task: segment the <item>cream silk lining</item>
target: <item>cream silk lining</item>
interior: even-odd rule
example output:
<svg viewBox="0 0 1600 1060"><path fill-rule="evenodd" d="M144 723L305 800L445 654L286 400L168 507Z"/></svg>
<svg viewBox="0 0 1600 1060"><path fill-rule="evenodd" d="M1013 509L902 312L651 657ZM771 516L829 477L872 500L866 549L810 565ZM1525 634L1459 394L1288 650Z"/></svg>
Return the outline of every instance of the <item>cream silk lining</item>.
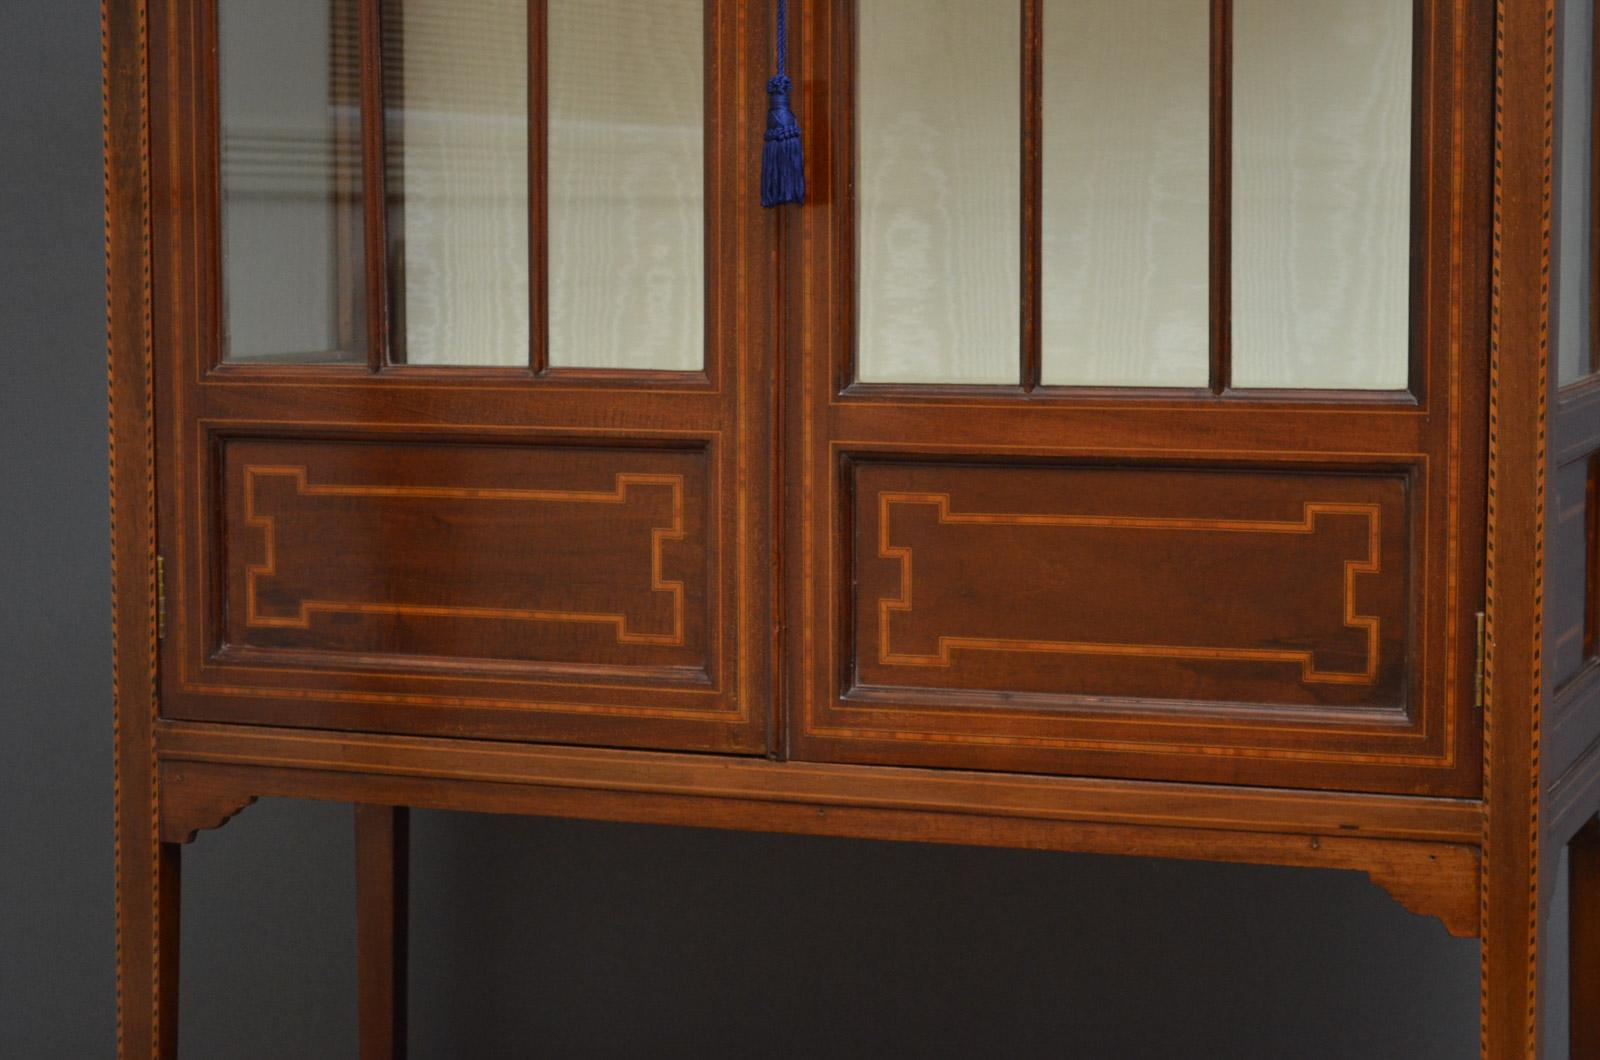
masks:
<svg viewBox="0 0 1600 1060"><path fill-rule="evenodd" d="M1234 0L1232 379L1237 386L1396 388L1406 385L1409 291L1412 2L1404 0ZM1050 384L1204 386L1208 375L1209 4L1206 0L1044 0L1042 319L1043 381ZM858 373L864 381L1007 384L1020 378L1020 4L990 0L858 0ZM702 366L705 328L703 0L548 0L548 334L553 365L694 371ZM400 215L406 358L416 364L526 364L530 340L526 0L405 0L398 93L391 87L392 179L405 193ZM250 0L223 0L224 109L233 156L226 235L230 326L238 355L330 348L338 263L328 207L329 133L329 0L291 0L268 11ZM260 189L242 166L254 141L307 143L304 179L266 173Z"/></svg>
<svg viewBox="0 0 1600 1060"><path fill-rule="evenodd" d="M703 20L701 0L548 0L548 239L550 360L553 365L695 370L703 364L704 304ZM526 0L406 0L404 54L405 283L408 361L435 364L526 364L529 338Z"/></svg>

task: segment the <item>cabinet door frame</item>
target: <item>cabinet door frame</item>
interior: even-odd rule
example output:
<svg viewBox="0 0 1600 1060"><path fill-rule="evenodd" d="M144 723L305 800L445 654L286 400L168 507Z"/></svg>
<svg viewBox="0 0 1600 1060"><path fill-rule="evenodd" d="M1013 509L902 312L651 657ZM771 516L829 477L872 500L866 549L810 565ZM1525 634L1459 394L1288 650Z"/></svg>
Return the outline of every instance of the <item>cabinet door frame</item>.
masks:
<svg viewBox="0 0 1600 1060"><path fill-rule="evenodd" d="M765 752L775 721L769 674L772 619L771 445L774 284L761 281L774 254L774 221L758 207L761 85L771 47L771 26L734 0L705 0L706 362L700 373L540 368L537 330L533 361L524 369L391 365L378 347L365 365L228 364L222 359L216 1L151 0L152 275L159 550L164 559L167 635L161 646L160 701L163 718L429 735L446 735L752 754ZM382 651L261 650L228 642L228 610L242 585L226 553L252 546L238 538L238 483L229 477L229 453L263 449L313 461L346 452L354 444L444 460L463 448L493 449L512 479L535 457L567 449L593 463L597 452L618 454L614 488L621 493L629 456L687 467L704 489L673 494L703 532L703 546L682 545L679 562L704 569L704 599L686 603L704 611L703 666L636 667L599 660L544 662L409 654L384 659ZM394 1L362 0L363 103L381 108L378 13ZM383 246L370 225L383 219L381 180L369 173L367 246ZM369 290L395 298L377 263L369 262ZM369 167L383 140L368 129L363 137ZM542 113L530 112L530 143L542 143ZM604 491L592 481L566 490L582 499ZM378 484L385 474L380 460L362 474ZM530 15L542 26L543 0L529 0ZM529 195L540 196L539 166L532 166ZM534 31L529 50L538 56L544 34ZM427 547L401 540L372 547ZM651 562L662 562L653 532Z"/></svg>
<svg viewBox="0 0 1600 1060"><path fill-rule="evenodd" d="M1405 392L1248 391L1231 388L1217 358L1226 330L1212 327L1214 386L1192 391L1038 386L1039 73L1042 0L1015 0L1022 4L1022 346L1015 388L855 383L854 2L825 0L802 10L798 54L801 117L807 129L812 200L789 228L786 345L792 366L785 429L788 750L800 759L1467 796L1481 791L1481 721L1474 700L1476 613L1483 609L1494 55L1492 5L1478 0L1416 0L1411 383ZM1368 474L1399 479L1410 507L1406 698L1398 710L1296 710L1247 703L1060 694L1043 697L859 685L853 643L869 601L853 598L863 549L850 539L866 502L852 495L862 466L937 469L977 465L1020 467ZM1213 29L1213 75L1228 62L1227 38ZM1215 201L1220 157L1214 143L1212 184ZM1213 122L1228 94L1213 93Z"/></svg>

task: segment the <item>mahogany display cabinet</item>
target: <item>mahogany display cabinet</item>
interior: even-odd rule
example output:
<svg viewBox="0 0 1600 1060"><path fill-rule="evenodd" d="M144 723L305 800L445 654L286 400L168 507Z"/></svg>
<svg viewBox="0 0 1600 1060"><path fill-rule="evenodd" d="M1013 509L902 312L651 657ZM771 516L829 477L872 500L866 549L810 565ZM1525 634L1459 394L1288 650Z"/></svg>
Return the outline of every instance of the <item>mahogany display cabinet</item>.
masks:
<svg viewBox="0 0 1600 1060"><path fill-rule="evenodd" d="M1600 1057L1600 281L1592 0L795 0L782 42L804 149L805 201L763 210L761 166L779 19L758 0L105 0L104 36L115 642L120 1050L127 1057L175 1054L180 851L261 797L315 798L355 805L362 1055L403 1053L407 806L1364 871L1407 908L1482 941L1482 1055L1531 1056L1561 1036L1578 1057ZM1570 1027L1541 1027L1554 887L1563 848L1571 885Z"/></svg>

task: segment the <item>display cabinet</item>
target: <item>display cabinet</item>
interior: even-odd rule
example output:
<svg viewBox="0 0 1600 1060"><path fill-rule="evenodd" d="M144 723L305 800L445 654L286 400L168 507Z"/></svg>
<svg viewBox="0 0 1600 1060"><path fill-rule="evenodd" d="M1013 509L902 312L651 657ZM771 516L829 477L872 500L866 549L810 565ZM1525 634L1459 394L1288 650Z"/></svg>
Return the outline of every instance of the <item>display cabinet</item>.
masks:
<svg viewBox="0 0 1600 1060"><path fill-rule="evenodd" d="M354 804L362 1055L404 1053L407 806L1336 868L1364 872L1408 908L1482 941L1484 1056L1529 1056L1560 1035L1577 1056L1600 1056L1600 187L1595 180L1594 0L803 0L782 20L753 0L105 0L106 173L115 590L120 1040L124 1056L174 1054L181 846L264 796ZM765 82L784 50L805 151L805 201L761 207ZM1572 1026L1540 1027L1554 874L1569 844Z"/></svg>

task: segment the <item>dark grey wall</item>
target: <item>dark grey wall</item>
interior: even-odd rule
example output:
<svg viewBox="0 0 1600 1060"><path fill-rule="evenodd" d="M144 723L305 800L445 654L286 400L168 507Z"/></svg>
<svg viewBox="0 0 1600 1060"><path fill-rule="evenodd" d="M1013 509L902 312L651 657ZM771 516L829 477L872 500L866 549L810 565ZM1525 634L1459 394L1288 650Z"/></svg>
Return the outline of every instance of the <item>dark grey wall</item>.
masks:
<svg viewBox="0 0 1600 1060"><path fill-rule="evenodd" d="M425 813L414 824L413 1054L417 1057L696 1055L1007 1055L1458 1058L1476 1055L1477 947L1401 910L1358 875ZM92 0L5 0L0 5L0 768L0 1058L85 1058L111 1055L114 1038L110 705L97 14ZM264 802L186 850L182 1026L186 1056L219 1058L344 1057L354 1051L349 813L344 806Z"/></svg>

